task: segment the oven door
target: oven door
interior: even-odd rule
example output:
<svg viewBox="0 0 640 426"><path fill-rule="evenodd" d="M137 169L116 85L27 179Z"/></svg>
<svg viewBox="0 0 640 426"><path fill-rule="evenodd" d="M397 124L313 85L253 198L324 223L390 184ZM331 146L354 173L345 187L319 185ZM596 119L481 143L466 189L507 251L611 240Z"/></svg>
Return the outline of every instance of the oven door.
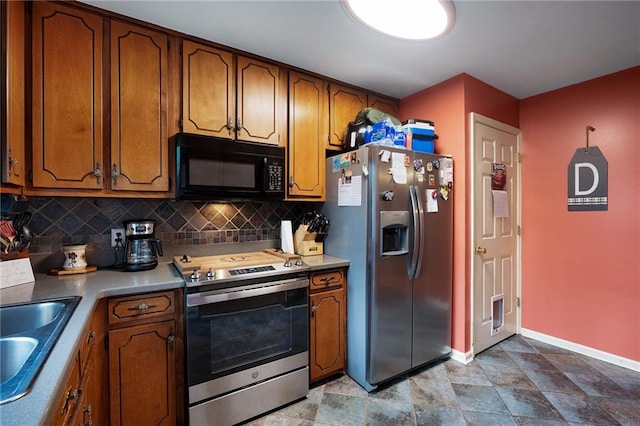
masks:
<svg viewBox="0 0 640 426"><path fill-rule="evenodd" d="M308 365L308 337L309 323L308 300L308 278L304 277L232 288L188 294L186 300L187 322L187 363L190 404L240 387Z"/></svg>

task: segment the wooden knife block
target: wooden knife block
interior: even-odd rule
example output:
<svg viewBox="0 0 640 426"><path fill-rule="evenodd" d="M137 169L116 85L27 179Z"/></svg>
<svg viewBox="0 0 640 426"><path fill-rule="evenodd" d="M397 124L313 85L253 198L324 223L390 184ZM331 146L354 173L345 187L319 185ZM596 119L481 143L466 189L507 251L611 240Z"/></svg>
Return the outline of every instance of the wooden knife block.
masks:
<svg viewBox="0 0 640 426"><path fill-rule="evenodd" d="M300 255L306 256L315 255L323 255L323 242L317 242L315 241L317 234L316 232L311 233L307 232L308 225L300 225L296 231L294 235L294 244L295 252Z"/></svg>

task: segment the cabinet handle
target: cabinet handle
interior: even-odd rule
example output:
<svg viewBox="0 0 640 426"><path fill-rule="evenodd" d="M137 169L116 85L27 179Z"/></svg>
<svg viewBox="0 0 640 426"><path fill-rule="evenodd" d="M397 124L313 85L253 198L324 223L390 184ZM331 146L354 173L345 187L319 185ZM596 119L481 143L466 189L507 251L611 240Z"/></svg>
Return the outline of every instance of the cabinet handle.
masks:
<svg viewBox="0 0 640 426"><path fill-rule="evenodd" d="M117 181L120 174L120 172L117 164L114 163L112 169L111 178L112 176L112 183L113 185L117 185Z"/></svg>
<svg viewBox="0 0 640 426"><path fill-rule="evenodd" d="M317 309L317 306L313 304L312 303L311 310L311 316L314 316Z"/></svg>
<svg viewBox="0 0 640 426"><path fill-rule="evenodd" d="M332 277L330 276L326 276L322 278L319 280L325 283L329 283L328 282L332 281Z"/></svg>
<svg viewBox="0 0 640 426"><path fill-rule="evenodd" d="M70 402L74 403L78 400L80 392L81 392L80 389L73 390L73 388L70 388L67 392L65 398L65 402L61 410L61 414L64 414L68 410L70 406Z"/></svg>
<svg viewBox="0 0 640 426"><path fill-rule="evenodd" d="M92 412L92 407L90 403L87 407L83 407L82 411L83 415L83 426L91 426L93 425ZM86 420L86 416L88 413L89 417L88 421Z"/></svg>
<svg viewBox="0 0 640 426"><path fill-rule="evenodd" d="M19 174L17 174L15 169L18 164L18 159L14 157L11 157L11 150L9 150L8 167L10 173L13 173L14 176L19 177Z"/></svg>
<svg viewBox="0 0 640 426"><path fill-rule="evenodd" d="M96 336L96 332L92 330L87 334L86 340L85 338L85 344L89 344L91 340L95 338Z"/></svg>
<svg viewBox="0 0 640 426"><path fill-rule="evenodd" d="M97 162L93 173L96 178L97 184L100 185L101 185L101 181L103 174L102 166L100 162Z"/></svg>
<svg viewBox="0 0 640 426"><path fill-rule="evenodd" d="M143 311L148 310L148 309L157 307L157 304L147 305L149 304L143 303L137 306L132 306L128 308L126 308L130 311Z"/></svg>
<svg viewBox="0 0 640 426"><path fill-rule="evenodd" d="M295 184L293 176L290 176L289 179L289 187L292 188L293 188Z"/></svg>
<svg viewBox="0 0 640 426"><path fill-rule="evenodd" d="M167 337L168 344L172 345L174 344L176 339L175 337L176 336L172 334Z"/></svg>
<svg viewBox="0 0 640 426"><path fill-rule="evenodd" d="M233 127L233 121L230 115L228 118L227 124L226 128L227 127L229 134L230 135L231 135Z"/></svg>
<svg viewBox="0 0 640 426"><path fill-rule="evenodd" d="M237 125L237 131L238 135L242 130L243 128L242 124L242 121L240 117L237 117L236 121Z"/></svg>

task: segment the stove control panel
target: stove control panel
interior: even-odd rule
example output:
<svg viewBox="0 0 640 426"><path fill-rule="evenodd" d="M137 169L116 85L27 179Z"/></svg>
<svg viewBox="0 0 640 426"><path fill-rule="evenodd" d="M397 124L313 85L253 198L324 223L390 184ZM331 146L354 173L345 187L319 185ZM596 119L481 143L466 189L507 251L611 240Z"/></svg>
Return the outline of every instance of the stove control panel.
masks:
<svg viewBox="0 0 640 426"><path fill-rule="evenodd" d="M232 269L228 271L230 275L234 276L236 275L240 275L259 272L274 271L275 269L273 266L269 265L267 266L250 267L237 269Z"/></svg>

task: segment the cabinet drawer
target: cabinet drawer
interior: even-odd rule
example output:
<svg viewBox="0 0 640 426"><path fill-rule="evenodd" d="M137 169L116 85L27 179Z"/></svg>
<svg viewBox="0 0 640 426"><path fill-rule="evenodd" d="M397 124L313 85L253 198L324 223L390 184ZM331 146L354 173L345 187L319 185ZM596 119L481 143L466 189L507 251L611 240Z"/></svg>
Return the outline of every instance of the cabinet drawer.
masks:
<svg viewBox="0 0 640 426"><path fill-rule="evenodd" d="M339 286L344 284L344 270L333 270L332 271L322 272L312 274L311 277L310 289L313 290L321 289L325 289L329 287Z"/></svg>
<svg viewBox="0 0 640 426"><path fill-rule="evenodd" d="M123 297L110 299L108 308L109 314L109 324L119 324L141 319L152 318L168 315L173 315L175 312L175 296L173 291Z"/></svg>

